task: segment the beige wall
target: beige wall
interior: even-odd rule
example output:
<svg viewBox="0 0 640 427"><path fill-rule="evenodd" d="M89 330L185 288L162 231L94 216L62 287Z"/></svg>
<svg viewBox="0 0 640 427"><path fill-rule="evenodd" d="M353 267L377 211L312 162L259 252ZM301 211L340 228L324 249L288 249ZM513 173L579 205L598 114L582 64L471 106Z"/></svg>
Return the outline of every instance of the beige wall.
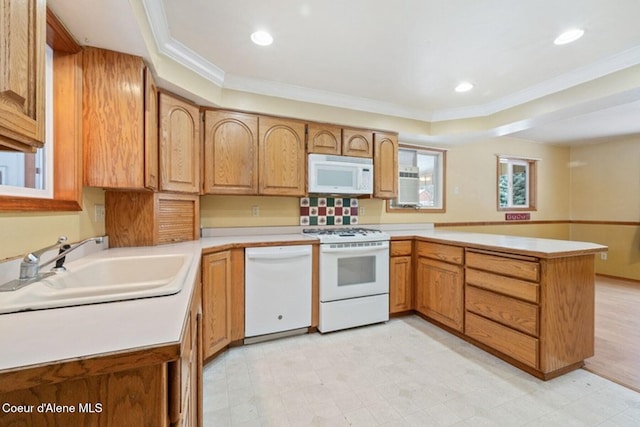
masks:
<svg viewBox="0 0 640 427"><path fill-rule="evenodd" d="M571 151L571 219L577 221L606 222L602 224L572 224L570 235L571 239L597 242L609 247L606 261L598 259L596 267L599 273L640 280L640 201L640 136L634 136L574 147Z"/></svg>
<svg viewBox="0 0 640 427"><path fill-rule="evenodd" d="M70 242L75 242L88 237L104 235L105 231L104 221L95 222L92 215L95 204L104 204L104 190L92 188L84 188L83 193L83 210L79 212L68 212L54 213L50 212L36 213L0 213L0 260L21 256L29 252L55 243L58 237L62 235L67 236Z"/></svg>
<svg viewBox="0 0 640 427"><path fill-rule="evenodd" d="M385 207L385 201L362 198L359 203L364 210L359 219L361 224L396 223L421 223L499 221L504 220L504 212L497 212L497 161L496 154L509 154L540 159L538 169L539 197L538 210L531 214L531 220L568 220L570 213L569 180L570 172L569 166L570 148L528 142L504 137L451 147L447 152L446 201L447 208L445 213L387 213ZM283 197L205 196L201 201L201 222L204 227L235 227L265 225L299 225L299 199ZM251 217L252 206L258 206L260 213L258 217ZM563 230L557 238L566 237Z"/></svg>

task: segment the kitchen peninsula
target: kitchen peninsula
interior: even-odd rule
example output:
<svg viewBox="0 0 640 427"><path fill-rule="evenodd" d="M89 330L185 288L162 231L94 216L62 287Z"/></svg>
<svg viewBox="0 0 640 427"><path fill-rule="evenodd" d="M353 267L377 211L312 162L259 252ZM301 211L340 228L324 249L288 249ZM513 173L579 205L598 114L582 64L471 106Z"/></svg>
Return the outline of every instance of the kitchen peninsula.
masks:
<svg viewBox="0 0 640 427"><path fill-rule="evenodd" d="M186 252L192 254L194 259L182 291L176 295L131 301L0 315L0 346L5 349L0 356L0 400L15 405L28 405L51 401L60 404L101 403L101 413L66 414L10 413L3 416L33 424L46 420L86 421L91 425L108 425L129 415L134 422L151 410L159 423L197 417L201 396L201 340L200 325L208 319L202 319L199 259L203 253L254 246L314 243L314 239L301 235L298 227L271 227L256 229L236 229L230 234L213 234L198 241L144 248L119 248L102 251L106 257L112 251ZM415 275L411 275L412 311L538 377L547 379L581 366L582 360L593 353L594 254L606 250L604 246L588 243L433 230L423 224L403 227L382 226L392 237L391 243L410 241ZM71 390L82 390L81 395L69 395L73 401L63 402L62 397ZM462 327L451 327L447 321L461 315ZM455 301L433 300L455 294ZM448 285L459 286L450 295Z"/></svg>

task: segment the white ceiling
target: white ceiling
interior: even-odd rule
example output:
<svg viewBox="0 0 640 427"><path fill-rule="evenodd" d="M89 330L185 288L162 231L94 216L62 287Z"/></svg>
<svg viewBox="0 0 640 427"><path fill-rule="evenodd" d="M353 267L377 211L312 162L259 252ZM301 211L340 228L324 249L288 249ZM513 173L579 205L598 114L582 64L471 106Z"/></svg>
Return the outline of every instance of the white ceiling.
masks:
<svg viewBox="0 0 640 427"><path fill-rule="evenodd" d="M634 0L409 0L233 0L48 0L48 4L81 43L150 57L131 4L143 4L159 51L211 80L222 87L433 122L490 115L635 65L640 64L640 1ZM639 90L551 115L510 135L542 142L571 143L609 136L640 133L640 94ZM571 45L555 46L552 42L559 33L574 26L585 29L584 37ZM259 28L270 31L276 40L270 47L253 46L248 35ZM463 79L476 85L471 92L460 94L452 90Z"/></svg>

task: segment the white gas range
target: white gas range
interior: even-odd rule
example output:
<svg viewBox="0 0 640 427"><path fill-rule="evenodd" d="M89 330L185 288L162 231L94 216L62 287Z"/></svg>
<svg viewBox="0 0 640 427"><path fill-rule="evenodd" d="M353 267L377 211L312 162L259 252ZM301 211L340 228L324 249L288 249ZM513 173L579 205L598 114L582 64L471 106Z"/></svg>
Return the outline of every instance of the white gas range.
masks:
<svg viewBox="0 0 640 427"><path fill-rule="evenodd" d="M387 321L389 317L389 235L377 229L365 228L319 228L302 230L305 235L317 237L320 241L320 273L319 282L320 294L319 331L327 332L375 323Z"/></svg>

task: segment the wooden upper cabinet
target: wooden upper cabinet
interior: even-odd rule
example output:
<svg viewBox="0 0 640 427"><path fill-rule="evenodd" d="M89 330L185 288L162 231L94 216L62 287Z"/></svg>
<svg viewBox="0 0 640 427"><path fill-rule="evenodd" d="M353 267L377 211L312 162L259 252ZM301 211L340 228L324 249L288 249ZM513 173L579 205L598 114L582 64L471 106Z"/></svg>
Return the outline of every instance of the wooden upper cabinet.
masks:
<svg viewBox="0 0 640 427"><path fill-rule="evenodd" d="M267 117L259 117L259 194L270 195L304 196L306 192L306 178L305 123L293 120Z"/></svg>
<svg viewBox="0 0 640 427"><path fill-rule="evenodd" d="M159 96L160 132L159 155L160 177L160 190L189 193L196 194L200 192L200 113L198 107L174 96L161 92Z"/></svg>
<svg viewBox="0 0 640 427"><path fill-rule="evenodd" d="M157 159L157 97L155 84L142 59L139 57L97 48L88 47L83 50L83 133L84 182L88 186L122 189L157 189L158 172Z"/></svg>
<svg viewBox="0 0 640 427"><path fill-rule="evenodd" d="M342 127L330 124L310 123L308 125L308 134L307 153L313 153L339 155L342 153Z"/></svg>
<svg viewBox="0 0 640 427"><path fill-rule="evenodd" d="M388 133L374 133L374 197L384 199L392 199L398 197L398 146L397 135Z"/></svg>
<svg viewBox="0 0 640 427"><path fill-rule="evenodd" d="M46 0L25 0L23 1L1 1L0 7L0 149L33 152L44 144L45 118L45 81L44 77L46 33Z"/></svg>
<svg viewBox="0 0 640 427"><path fill-rule="evenodd" d="M145 69L145 115L144 119L145 126L144 147L145 159L144 163L145 175L145 186L150 189L156 190L158 188L159 180L158 174L159 170L158 137L158 93L156 84L152 74L148 68Z"/></svg>
<svg viewBox="0 0 640 427"><path fill-rule="evenodd" d="M254 195L258 193L258 117L254 115L228 111L206 110L204 121L205 131L204 140L204 194L241 194Z"/></svg>
<svg viewBox="0 0 640 427"><path fill-rule="evenodd" d="M369 130L357 129L348 129L344 128L342 131L342 155L347 156L372 158L374 153L373 146L373 132Z"/></svg>

